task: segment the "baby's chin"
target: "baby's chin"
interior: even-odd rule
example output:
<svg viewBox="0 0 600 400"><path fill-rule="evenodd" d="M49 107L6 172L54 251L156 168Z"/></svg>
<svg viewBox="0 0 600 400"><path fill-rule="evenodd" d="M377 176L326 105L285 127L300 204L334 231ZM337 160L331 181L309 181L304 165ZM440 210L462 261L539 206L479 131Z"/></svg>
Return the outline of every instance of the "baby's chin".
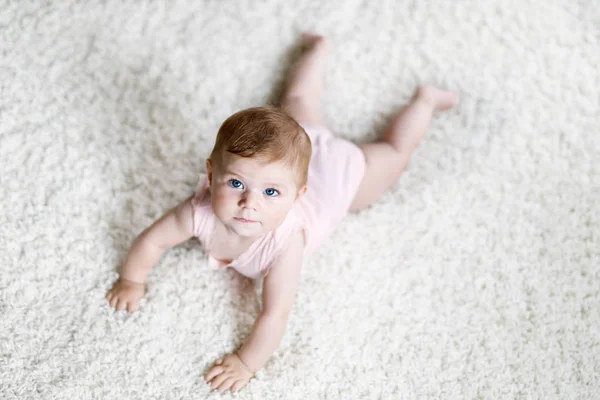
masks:
<svg viewBox="0 0 600 400"><path fill-rule="evenodd" d="M234 232L240 236L247 237L254 237L260 236L268 232L270 230L264 226L262 222L258 221L247 223L241 222L232 218L225 223L233 232Z"/></svg>
<svg viewBox="0 0 600 400"><path fill-rule="evenodd" d="M231 230L240 236L245 237L253 237L257 238L275 230L283 223L283 221L278 224L270 223L272 224L266 223L263 221L259 221L247 223L238 221L232 218L226 224Z"/></svg>

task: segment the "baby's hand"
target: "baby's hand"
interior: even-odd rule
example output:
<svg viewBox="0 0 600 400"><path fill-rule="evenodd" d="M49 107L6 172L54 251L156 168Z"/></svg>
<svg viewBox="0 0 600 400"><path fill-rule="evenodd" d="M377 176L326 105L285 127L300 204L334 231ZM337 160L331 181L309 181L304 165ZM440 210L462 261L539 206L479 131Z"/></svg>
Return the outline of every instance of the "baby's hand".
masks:
<svg viewBox="0 0 600 400"><path fill-rule="evenodd" d="M121 278L115 282L115 283L110 291L107 293L106 298L109 302L110 306L114 308L118 311L122 310L126 308L128 312L135 312L139 307L140 299L144 296L145 290L145 284L131 281Z"/></svg>
<svg viewBox="0 0 600 400"><path fill-rule="evenodd" d="M245 366L237 354L233 353L222 358L216 361L214 366L209 370L205 376L205 380L211 384L211 390L216 389L221 393L230 388L232 392L235 392L247 384L254 374Z"/></svg>

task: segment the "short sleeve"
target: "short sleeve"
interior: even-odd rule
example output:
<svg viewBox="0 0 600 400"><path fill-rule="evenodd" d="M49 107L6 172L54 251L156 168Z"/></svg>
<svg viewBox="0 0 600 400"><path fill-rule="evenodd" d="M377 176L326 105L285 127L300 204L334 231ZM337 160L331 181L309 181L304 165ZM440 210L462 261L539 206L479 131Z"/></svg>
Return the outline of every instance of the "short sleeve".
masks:
<svg viewBox="0 0 600 400"><path fill-rule="evenodd" d="M289 238L295 233L299 231L302 231L304 238L304 244L306 249L306 233L301 218L292 210L282 225L277 230L273 238L270 243L271 249L263 263L260 266L260 277L263 278L267 276L276 260L279 255L286 245Z"/></svg>
<svg viewBox="0 0 600 400"><path fill-rule="evenodd" d="M203 174L198 183L194 194L191 200L193 223L193 230L194 236L205 242L211 231L212 221L212 212L210 194L207 177Z"/></svg>

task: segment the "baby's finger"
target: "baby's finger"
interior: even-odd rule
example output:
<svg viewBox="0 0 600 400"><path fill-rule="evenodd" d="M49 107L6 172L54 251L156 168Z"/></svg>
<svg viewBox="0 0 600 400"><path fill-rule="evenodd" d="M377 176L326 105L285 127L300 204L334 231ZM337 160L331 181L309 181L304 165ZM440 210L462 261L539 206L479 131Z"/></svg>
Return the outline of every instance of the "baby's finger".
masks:
<svg viewBox="0 0 600 400"><path fill-rule="evenodd" d="M125 300L121 299L119 299L117 306L117 311L125 310L127 303Z"/></svg>
<svg viewBox="0 0 600 400"><path fill-rule="evenodd" d="M110 302L110 306L113 308L116 308L117 304L119 299L117 295L113 295Z"/></svg>
<svg viewBox="0 0 600 400"><path fill-rule="evenodd" d="M135 300L134 301L130 301L127 308L128 312L132 312L136 311L139 307L140 300Z"/></svg>
<svg viewBox="0 0 600 400"><path fill-rule="evenodd" d="M220 374L224 372L224 368L219 366L215 366L210 369L205 377L206 382L210 382L213 378Z"/></svg>
<svg viewBox="0 0 600 400"><path fill-rule="evenodd" d="M236 392L246 385L247 381L243 380L237 380L232 386L231 390L232 392Z"/></svg>
<svg viewBox="0 0 600 400"><path fill-rule="evenodd" d="M230 378L230 374L226 372L224 373L222 373L214 378L211 382L211 390L214 389L215 389L220 386L222 382L229 378Z"/></svg>
<svg viewBox="0 0 600 400"><path fill-rule="evenodd" d="M111 300L113 296L113 292L111 291L109 291L106 295L105 297L108 302L110 303Z"/></svg>
<svg viewBox="0 0 600 400"><path fill-rule="evenodd" d="M230 388L235 381L236 379L232 377L229 377L221 383L217 389L217 390L219 393L223 393L225 391Z"/></svg>

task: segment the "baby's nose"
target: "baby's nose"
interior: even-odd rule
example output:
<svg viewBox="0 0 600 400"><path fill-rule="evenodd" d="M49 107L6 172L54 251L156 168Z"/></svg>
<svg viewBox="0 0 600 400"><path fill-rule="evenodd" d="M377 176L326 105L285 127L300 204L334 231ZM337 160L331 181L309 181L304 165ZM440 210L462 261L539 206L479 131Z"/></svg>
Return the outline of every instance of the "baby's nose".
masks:
<svg viewBox="0 0 600 400"><path fill-rule="evenodd" d="M247 208L258 209L258 208L260 204L260 194L255 193L254 191L248 190L243 195L240 203L245 207Z"/></svg>

